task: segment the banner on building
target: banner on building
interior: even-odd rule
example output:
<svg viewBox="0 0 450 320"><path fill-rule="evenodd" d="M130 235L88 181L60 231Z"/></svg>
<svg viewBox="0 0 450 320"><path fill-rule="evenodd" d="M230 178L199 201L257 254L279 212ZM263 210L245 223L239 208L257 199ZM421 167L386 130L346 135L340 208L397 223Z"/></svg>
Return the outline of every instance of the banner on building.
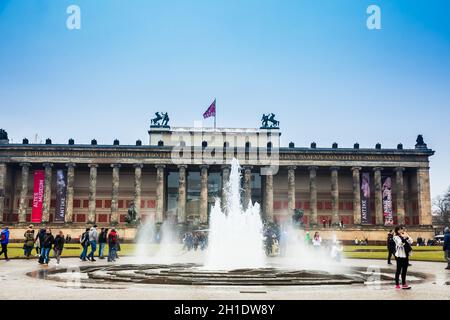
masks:
<svg viewBox="0 0 450 320"><path fill-rule="evenodd" d="M64 222L65 220L66 198L67 188L66 179L66 175L64 170L57 170L56 173L56 201L55 216L54 221L57 222Z"/></svg>
<svg viewBox="0 0 450 320"><path fill-rule="evenodd" d="M392 191L392 180L390 176L385 176L383 177L382 178L382 204L383 208L384 224L386 226L391 226L394 224L393 217L393 212Z"/></svg>
<svg viewBox="0 0 450 320"><path fill-rule="evenodd" d="M43 208L44 188L45 178L45 174L44 170L36 170L34 173L34 182L33 201L32 206L31 223L41 223L42 221Z"/></svg>
<svg viewBox="0 0 450 320"><path fill-rule="evenodd" d="M361 178L361 224L370 224L371 222L370 209L370 173L362 173Z"/></svg>

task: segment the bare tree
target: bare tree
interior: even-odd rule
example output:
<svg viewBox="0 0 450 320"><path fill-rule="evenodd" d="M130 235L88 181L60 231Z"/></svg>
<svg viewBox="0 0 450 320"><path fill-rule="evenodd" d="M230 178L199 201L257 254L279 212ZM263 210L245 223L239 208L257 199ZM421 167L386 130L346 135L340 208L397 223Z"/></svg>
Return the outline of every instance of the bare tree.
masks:
<svg viewBox="0 0 450 320"><path fill-rule="evenodd" d="M450 187L445 194L438 196L434 199L433 204L434 210L433 210L435 217L437 223L440 224L447 225L447 227L450 223Z"/></svg>

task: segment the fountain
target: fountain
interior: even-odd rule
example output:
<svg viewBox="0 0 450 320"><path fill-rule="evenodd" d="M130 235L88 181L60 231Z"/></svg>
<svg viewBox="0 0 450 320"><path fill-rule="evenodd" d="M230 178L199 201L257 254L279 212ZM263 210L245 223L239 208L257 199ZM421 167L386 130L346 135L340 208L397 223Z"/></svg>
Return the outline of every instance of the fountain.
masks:
<svg viewBox="0 0 450 320"><path fill-rule="evenodd" d="M240 184L241 180L240 167L236 158L232 160L230 178L224 187L225 197L226 201L222 209L220 199L217 199L211 210L209 238L204 268L208 270L227 270L241 268L260 268L265 266L265 255L263 245L263 226L260 214L260 207L258 203L252 204L251 200L246 209L243 208L240 195L241 191Z"/></svg>

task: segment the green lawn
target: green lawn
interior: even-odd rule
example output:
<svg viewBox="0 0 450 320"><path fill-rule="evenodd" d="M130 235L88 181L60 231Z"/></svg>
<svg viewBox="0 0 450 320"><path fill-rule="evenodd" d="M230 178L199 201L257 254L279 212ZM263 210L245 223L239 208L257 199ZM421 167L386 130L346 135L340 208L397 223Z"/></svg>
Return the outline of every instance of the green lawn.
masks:
<svg viewBox="0 0 450 320"><path fill-rule="evenodd" d="M24 258L23 244L16 243L12 243L8 245L8 258ZM75 243L73 244L69 244L65 245L62 256L65 257L78 257L81 253L81 245ZM135 244L121 244L121 250L118 255L132 255L134 251ZM108 245L106 245L105 251L105 255L107 255L108 249ZM36 253L35 249L33 249L32 253L33 257ZM98 254L98 245L97 247L97 256ZM91 251L89 247L88 252ZM53 255L52 251L50 256Z"/></svg>
<svg viewBox="0 0 450 320"><path fill-rule="evenodd" d="M387 259L387 248L384 246L344 246L344 256L347 258L375 259ZM444 254L441 246L424 246L418 247L413 247L413 252L409 260L422 261L428 261L445 262Z"/></svg>
<svg viewBox="0 0 450 320"><path fill-rule="evenodd" d="M347 258L376 259L387 259L387 250L385 246L344 246L344 256ZM413 247L413 253L410 260L421 261L428 261L445 262L443 251L441 246L425 246L421 247ZM62 255L65 257L75 257L80 255L81 251L81 246L75 243L66 245ZM23 253L22 244L17 243L13 243L8 246L8 254L10 258L23 258ZM131 255L134 253L136 245L134 244L129 243L125 244L121 244L121 250L118 255ZM150 250L155 250L158 245L149 245ZM107 254L108 246L105 249L105 254ZM33 255L36 253L33 249Z"/></svg>

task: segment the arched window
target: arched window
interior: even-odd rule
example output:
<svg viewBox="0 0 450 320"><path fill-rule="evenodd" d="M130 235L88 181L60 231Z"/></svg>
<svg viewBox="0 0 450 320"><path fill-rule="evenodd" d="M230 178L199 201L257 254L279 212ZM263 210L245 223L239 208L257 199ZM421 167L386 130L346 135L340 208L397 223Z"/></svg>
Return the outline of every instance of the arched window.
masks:
<svg viewBox="0 0 450 320"><path fill-rule="evenodd" d="M267 145L268 150L269 149L272 148L272 142L268 142Z"/></svg>
<svg viewBox="0 0 450 320"><path fill-rule="evenodd" d="M202 148L206 148L208 144L207 141L203 141L202 144Z"/></svg>
<svg viewBox="0 0 450 320"><path fill-rule="evenodd" d="M186 142L182 140L180 142L180 146L183 147L185 147L186 146Z"/></svg>
<svg viewBox="0 0 450 320"><path fill-rule="evenodd" d="M228 148L229 146L229 142L224 142L223 146L224 148Z"/></svg>
<svg viewBox="0 0 450 320"><path fill-rule="evenodd" d="M248 149L251 147L251 143L247 141L245 144L245 148Z"/></svg>
<svg viewBox="0 0 450 320"><path fill-rule="evenodd" d="M164 146L164 142L161 140L158 141L158 146Z"/></svg>

